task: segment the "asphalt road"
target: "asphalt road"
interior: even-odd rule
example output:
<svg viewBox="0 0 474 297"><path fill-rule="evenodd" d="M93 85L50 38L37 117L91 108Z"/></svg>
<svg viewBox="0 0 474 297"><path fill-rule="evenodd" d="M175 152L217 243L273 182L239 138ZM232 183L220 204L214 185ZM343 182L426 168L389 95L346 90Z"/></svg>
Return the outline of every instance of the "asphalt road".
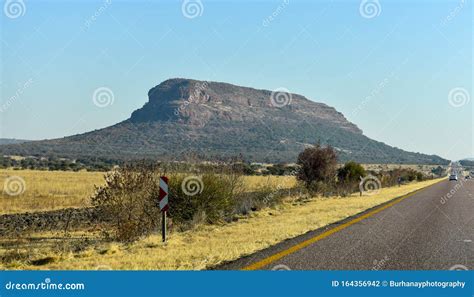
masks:
<svg viewBox="0 0 474 297"><path fill-rule="evenodd" d="M224 270L228 269L319 270L447 270L453 268L474 270L474 179L457 181L444 181L422 190L393 204L387 204L385 209L377 212L376 208L368 211L363 214L286 241L262 251L216 268Z"/></svg>

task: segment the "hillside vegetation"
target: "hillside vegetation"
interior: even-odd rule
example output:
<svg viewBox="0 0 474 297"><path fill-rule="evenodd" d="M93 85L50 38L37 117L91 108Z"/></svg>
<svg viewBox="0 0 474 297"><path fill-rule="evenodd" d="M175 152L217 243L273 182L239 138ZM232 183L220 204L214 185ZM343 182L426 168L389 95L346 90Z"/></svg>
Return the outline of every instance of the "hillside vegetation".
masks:
<svg viewBox="0 0 474 297"><path fill-rule="evenodd" d="M148 94L149 100L142 108L132 113L130 118L113 126L79 135L57 139L0 146L0 155L40 156L75 159L82 158L97 158L119 160L141 159L178 160L186 160L191 153L203 160L225 160L237 156L246 161L274 163L278 162L295 163L298 152L319 141L322 145L331 145L337 150L339 159L343 162L353 160L362 163L429 164L448 164L448 161L438 156L407 152L366 137L356 125L348 121L342 114L326 104L314 102L300 95L259 90L222 83L197 81L186 79L170 79L151 89ZM287 101L275 102L280 97Z"/></svg>

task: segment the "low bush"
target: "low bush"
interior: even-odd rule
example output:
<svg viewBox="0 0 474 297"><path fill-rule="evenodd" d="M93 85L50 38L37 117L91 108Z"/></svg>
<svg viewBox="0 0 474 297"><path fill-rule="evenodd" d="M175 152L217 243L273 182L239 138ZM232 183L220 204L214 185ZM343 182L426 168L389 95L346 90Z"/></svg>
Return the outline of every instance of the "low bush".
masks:
<svg viewBox="0 0 474 297"><path fill-rule="evenodd" d="M189 225L199 217L199 220L210 224L222 222L231 216L236 205L236 199L241 192L243 187L240 173L228 171L226 172L209 172L201 174L170 174L170 209L169 214L174 223L184 226Z"/></svg>
<svg viewBox="0 0 474 297"><path fill-rule="evenodd" d="M159 195L159 176L153 166L146 166L142 164L136 165L126 165L106 174L105 178L106 182L104 186L97 187L96 193L92 200L92 204L97 207L101 215L111 220L113 228L112 238L122 241L133 241L139 238L140 236L149 234L158 228L161 216L159 208L157 206L157 198Z"/></svg>
<svg viewBox="0 0 474 297"><path fill-rule="evenodd" d="M126 165L106 174L106 182L104 186L98 187L95 195L92 199L93 205L97 207L101 215L111 220L112 234L106 231L105 235L119 241L134 241L159 229L161 218L160 210L158 206L159 188L159 177L165 175L169 177L169 200L170 208L168 214L172 221L178 228L185 229L193 226L196 222L215 223L222 222L233 215L236 204L236 198L242 189L241 178L240 174L227 167L219 172L207 172L202 174L196 173L188 174L171 172L165 168L160 168L154 165L138 164L134 165Z"/></svg>
<svg viewBox="0 0 474 297"><path fill-rule="evenodd" d="M359 183L361 182L362 178L366 176L366 172L364 168L360 164L353 161L349 161L344 166L339 169L337 174L338 180L337 185L338 193L342 196L346 196L356 191L359 187Z"/></svg>

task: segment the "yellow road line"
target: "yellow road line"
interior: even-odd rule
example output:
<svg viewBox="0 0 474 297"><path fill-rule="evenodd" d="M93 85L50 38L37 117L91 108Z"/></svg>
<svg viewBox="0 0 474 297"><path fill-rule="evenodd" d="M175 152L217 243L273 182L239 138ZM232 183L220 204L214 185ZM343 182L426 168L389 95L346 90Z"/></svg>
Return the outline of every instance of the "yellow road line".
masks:
<svg viewBox="0 0 474 297"><path fill-rule="evenodd" d="M255 263L245 267L241 270L258 270L280 259L304 248L333 234L359 222L380 212L410 197L427 188L439 183L439 182L444 181L444 179L429 186L417 190L398 198L396 198L390 202L376 209L343 224L333 228L325 232L307 240L293 246L285 250L275 254Z"/></svg>

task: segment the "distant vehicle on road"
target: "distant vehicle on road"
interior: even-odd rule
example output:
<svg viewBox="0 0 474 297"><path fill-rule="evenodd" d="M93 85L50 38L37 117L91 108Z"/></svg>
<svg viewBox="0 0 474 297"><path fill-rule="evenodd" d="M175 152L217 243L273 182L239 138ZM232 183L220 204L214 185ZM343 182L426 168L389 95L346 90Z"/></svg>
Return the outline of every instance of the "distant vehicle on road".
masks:
<svg viewBox="0 0 474 297"><path fill-rule="evenodd" d="M467 179L471 179L471 177L472 176L468 175L464 178Z"/></svg>
<svg viewBox="0 0 474 297"><path fill-rule="evenodd" d="M458 180L458 176L455 174L451 174L449 178L450 181L457 181Z"/></svg>

